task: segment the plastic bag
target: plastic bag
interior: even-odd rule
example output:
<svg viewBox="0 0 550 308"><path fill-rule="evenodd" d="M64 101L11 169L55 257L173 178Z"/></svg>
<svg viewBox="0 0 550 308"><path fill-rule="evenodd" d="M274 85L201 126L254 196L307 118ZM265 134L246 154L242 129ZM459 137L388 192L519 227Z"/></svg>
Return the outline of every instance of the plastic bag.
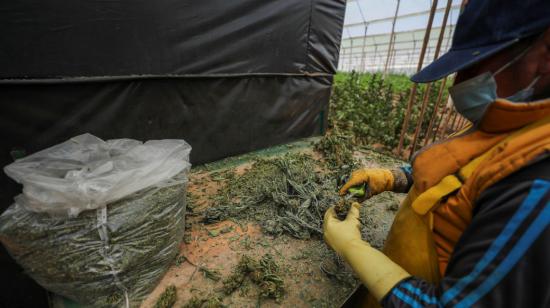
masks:
<svg viewBox="0 0 550 308"><path fill-rule="evenodd" d="M140 190L151 186L173 177L181 171L190 167L189 160L190 147L184 140L152 140L143 144L138 140L124 139L110 140L106 142L90 134L83 134L60 144L41 151L19 160L5 167L6 174L19 183L23 184L23 194L16 197L16 203L32 211L59 214L65 213L72 217L85 210L97 209Z"/></svg>
<svg viewBox="0 0 550 308"><path fill-rule="evenodd" d="M0 240L12 256L32 278L47 289L83 304L98 307L135 306L152 290L178 252L178 246L183 235L185 211L185 185L190 165L188 161L190 146L181 140L166 140L142 142L122 139L105 142L90 135L81 135L66 142L17 161L5 170L24 185L23 197L16 198L16 202L0 216Z"/></svg>

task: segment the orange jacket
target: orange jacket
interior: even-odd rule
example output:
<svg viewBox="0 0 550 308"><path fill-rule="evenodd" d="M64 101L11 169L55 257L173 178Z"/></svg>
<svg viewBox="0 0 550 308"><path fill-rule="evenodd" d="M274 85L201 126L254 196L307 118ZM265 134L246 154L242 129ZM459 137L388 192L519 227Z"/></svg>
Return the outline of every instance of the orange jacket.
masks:
<svg viewBox="0 0 550 308"><path fill-rule="evenodd" d="M389 257L413 275L436 283L443 275L458 240L471 221L473 208L477 197L488 187L526 165L535 158L545 152L550 151L550 100L528 103L515 103L499 99L489 107L478 128L470 130L460 135L422 149L412 161L414 185L398 213L390 231L384 250Z"/></svg>

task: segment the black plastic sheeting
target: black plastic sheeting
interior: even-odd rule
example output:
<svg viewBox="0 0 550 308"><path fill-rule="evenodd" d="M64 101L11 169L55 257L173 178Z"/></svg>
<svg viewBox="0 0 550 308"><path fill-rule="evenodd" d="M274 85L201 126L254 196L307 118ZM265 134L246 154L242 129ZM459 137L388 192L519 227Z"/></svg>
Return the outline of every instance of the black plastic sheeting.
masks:
<svg viewBox="0 0 550 308"><path fill-rule="evenodd" d="M35 152L87 131L104 139L118 138L149 139L182 138L192 145L191 163L198 164L322 133L325 129L332 78L336 70L345 8L344 0L211 0L207 1L185 0L20 0L0 1L0 167L11 163L15 157ZM46 305L44 293L8 257L0 246L0 307L38 307ZM2 173L0 177L0 212L7 208L21 188Z"/></svg>
<svg viewBox="0 0 550 308"><path fill-rule="evenodd" d="M0 78L47 78L93 76L165 75L202 75L257 73L334 73L336 68L345 4L343 0L210 0L206 1L188 0L70 0L18 0L0 2Z"/></svg>
<svg viewBox="0 0 550 308"><path fill-rule="evenodd" d="M202 163L307 136L320 134L324 131L327 108L327 99L330 95L331 77L277 77L196 78L144 80L44 85L0 85L0 92L3 99L10 102L10 107L3 110L0 125L0 135L3 141L11 145L7 152L18 150L31 153L64 141L67 137L89 132L104 139L110 139L123 137L142 140L157 139L183 138L193 146L192 159L193 163Z"/></svg>

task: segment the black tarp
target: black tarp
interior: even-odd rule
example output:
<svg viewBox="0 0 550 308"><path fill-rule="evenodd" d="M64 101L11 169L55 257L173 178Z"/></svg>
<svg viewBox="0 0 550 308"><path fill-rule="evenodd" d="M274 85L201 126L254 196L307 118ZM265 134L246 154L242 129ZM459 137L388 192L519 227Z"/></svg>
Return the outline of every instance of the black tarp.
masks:
<svg viewBox="0 0 550 308"><path fill-rule="evenodd" d="M18 0L0 2L0 78L39 78L153 75L170 76L206 76L232 74L297 74L318 73L333 74L337 65L338 49L341 35L345 2L337 0L210 0L203 1L189 0L71 0Z"/></svg>
<svg viewBox="0 0 550 308"><path fill-rule="evenodd" d="M206 1L176 0L19 0L0 2L0 124L1 131L0 166L12 162L14 156L28 154L58 143L86 131L105 139L127 137L141 140L171 138L185 138L193 147L191 161L197 164L322 133L325 127L332 77L336 70L345 6L344 0L210 0ZM0 268L2 283L0 295L0 307L37 306L32 302L33 286L9 282L23 279L14 265L5 261L5 251L0 251ZM0 212L9 206L13 197L21 189L3 174L0 178Z"/></svg>

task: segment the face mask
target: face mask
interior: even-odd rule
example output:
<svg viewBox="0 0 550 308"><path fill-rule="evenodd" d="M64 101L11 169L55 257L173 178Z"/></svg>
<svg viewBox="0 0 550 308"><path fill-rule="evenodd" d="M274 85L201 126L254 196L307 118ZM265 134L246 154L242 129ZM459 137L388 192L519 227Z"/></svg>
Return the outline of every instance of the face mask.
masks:
<svg viewBox="0 0 550 308"><path fill-rule="evenodd" d="M449 93L458 112L465 118L473 123L477 123L480 120L490 103L494 102L497 97L496 87L496 83L493 76L490 72L487 72L460 83L457 85L449 88Z"/></svg>
<svg viewBox="0 0 550 308"><path fill-rule="evenodd" d="M499 69L493 74L487 72L465 81L448 89L449 93L458 112L464 117L476 125L484 114L488 106L497 99L497 85L494 76L501 72L516 62L528 52L528 47L526 50ZM529 86L524 89L519 91L506 99L515 102L524 102L529 100L532 96L534 91L533 87L541 76L538 76Z"/></svg>
<svg viewBox="0 0 550 308"><path fill-rule="evenodd" d="M506 99L513 102L525 102L530 101L534 93L534 85L537 83L541 76L537 76L525 89L519 91L511 96L507 97Z"/></svg>

